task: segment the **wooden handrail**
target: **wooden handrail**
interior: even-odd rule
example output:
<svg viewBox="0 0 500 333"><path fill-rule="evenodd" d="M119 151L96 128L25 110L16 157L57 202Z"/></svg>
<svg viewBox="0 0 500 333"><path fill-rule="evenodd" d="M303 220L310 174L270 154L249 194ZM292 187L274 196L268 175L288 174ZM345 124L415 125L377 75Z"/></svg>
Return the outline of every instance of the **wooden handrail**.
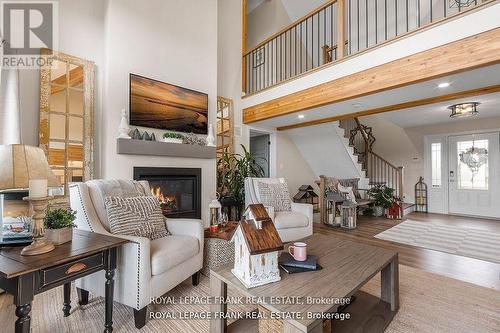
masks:
<svg viewBox="0 0 500 333"><path fill-rule="evenodd" d="M322 10L327 7L337 2L339 0L331 0L295 21L290 24L276 33L267 38L263 41L261 42L251 49L246 51L247 52L242 55L245 56L249 54L258 49L269 42L270 41L277 37L296 26L302 23Z"/></svg>

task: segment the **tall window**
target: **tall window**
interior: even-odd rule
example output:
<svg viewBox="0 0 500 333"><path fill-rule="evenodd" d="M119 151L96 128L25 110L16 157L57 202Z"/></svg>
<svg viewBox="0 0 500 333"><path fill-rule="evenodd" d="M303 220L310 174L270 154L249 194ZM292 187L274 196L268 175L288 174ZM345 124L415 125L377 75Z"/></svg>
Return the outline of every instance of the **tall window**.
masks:
<svg viewBox="0 0 500 333"><path fill-rule="evenodd" d="M431 146L431 157L432 187L435 188L439 188L442 186L442 182L441 159L441 143L432 143Z"/></svg>
<svg viewBox="0 0 500 333"><path fill-rule="evenodd" d="M457 169L457 182L458 180L457 189L480 190L488 190L488 184L489 169L488 158L488 140L477 140L473 141L461 141L457 142L457 158L458 162ZM470 153L473 146L476 150L474 151L479 151L484 148L485 154L482 156ZM468 160L466 154L469 153Z"/></svg>

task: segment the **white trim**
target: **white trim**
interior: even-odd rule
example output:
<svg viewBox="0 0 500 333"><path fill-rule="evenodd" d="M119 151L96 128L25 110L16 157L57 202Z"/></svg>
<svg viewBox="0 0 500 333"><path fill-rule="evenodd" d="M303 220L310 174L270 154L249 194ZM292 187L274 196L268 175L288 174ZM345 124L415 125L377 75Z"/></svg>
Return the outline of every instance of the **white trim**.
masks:
<svg viewBox="0 0 500 333"><path fill-rule="evenodd" d="M269 158L269 178L277 178L277 130L269 128L250 125L246 126L247 131L248 145L249 148L250 134L251 131L258 132L264 134L268 134L270 139Z"/></svg>

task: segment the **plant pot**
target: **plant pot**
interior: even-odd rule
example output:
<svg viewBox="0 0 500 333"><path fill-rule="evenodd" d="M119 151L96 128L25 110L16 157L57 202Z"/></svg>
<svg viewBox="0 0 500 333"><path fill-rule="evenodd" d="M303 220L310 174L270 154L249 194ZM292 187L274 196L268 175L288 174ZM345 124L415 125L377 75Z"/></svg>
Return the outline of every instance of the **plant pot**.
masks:
<svg viewBox="0 0 500 333"><path fill-rule="evenodd" d="M183 143L183 139L175 138L163 138L163 141L169 143L174 143L181 144Z"/></svg>
<svg viewBox="0 0 500 333"><path fill-rule="evenodd" d="M374 206L373 209L373 215L376 217L380 217L384 215L384 209L385 211L384 207L380 206Z"/></svg>
<svg viewBox="0 0 500 333"><path fill-rule="evenodd" d="M64 243L68 242L72 240L72 234L73 228L69 227L65 228L57 229L46 229L45 232L45 238L55 245L60 245Z"/></svg>

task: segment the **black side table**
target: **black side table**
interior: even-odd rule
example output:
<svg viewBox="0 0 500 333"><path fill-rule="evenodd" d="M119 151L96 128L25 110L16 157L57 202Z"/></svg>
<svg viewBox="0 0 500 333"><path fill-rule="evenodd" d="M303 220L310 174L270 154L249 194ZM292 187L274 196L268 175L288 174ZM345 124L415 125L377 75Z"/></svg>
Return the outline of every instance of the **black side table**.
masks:
<svg viewBox="0 0 500 333"><path fill-rule="evenodd" d="M80 230L74 230L72 241L56 247L54 251L44 254L33 256L21 256L21 247L11 247L0 249L0 288L13 295L16 311L15 333L30 333L30 320L31 304L35 295L59 286L64 285L64 293L63 312L65 317L70 315L71 304L70 300L71 282L77 279L94 273L101 270L105 271L106 282L105 287L105 327L104 332L112 332L113 328L112 314L113 308L114 273L116 266L116 256L117 248L129 241L122 239ZM83 305L88 303L88 292L78 289L79 303Z"/></svg>

